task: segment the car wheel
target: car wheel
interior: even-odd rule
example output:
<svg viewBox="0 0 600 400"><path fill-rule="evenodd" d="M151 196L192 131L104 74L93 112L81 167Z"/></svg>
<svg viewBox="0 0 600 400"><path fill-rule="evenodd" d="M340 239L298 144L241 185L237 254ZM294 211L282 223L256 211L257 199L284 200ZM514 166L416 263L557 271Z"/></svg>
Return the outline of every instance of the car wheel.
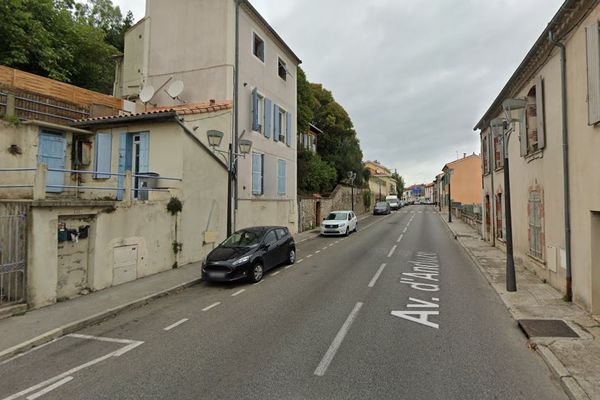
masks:
<svg viewBox="0 0 600 400"><path fill-rule="evenodd" d="M288 265L291 265L295 263L296 257L295 248L290 248L288 254L288 261L287 259Z"/></svg>
<svg viewBox="0 0 600 400"><path fill-rule="evenodd" d="M250 271L249 280L254 283L256 283L262 280L264 273L264 269L263 265L259 262L257 262L251 267Z"/></svg>
<svg viewBox="0 0 600 400"><path fill-rule="evenodd" d="M356 233L358 228L358 224L356 222L354 230L355 234Z"/></svg>
<svg viewBox="0 0 600 400"><path fill-rule="evenodd" d="M345 235L346 237L349 236L349 227L347 227L346 230Z"/></svg>

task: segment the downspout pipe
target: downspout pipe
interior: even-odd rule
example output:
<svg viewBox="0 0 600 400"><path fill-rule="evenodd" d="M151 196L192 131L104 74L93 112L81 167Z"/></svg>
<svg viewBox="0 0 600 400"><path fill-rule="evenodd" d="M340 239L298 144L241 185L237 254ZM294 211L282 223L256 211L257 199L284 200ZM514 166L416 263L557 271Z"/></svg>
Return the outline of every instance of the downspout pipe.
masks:
<svg viewBox="0 0 600 400"><path fill-rule="evenodd" d="M240 8L243 0L235 0L235 50L234 73L234 121L233 144L233 153L238 153L239 133L239 63L240 19ZM232 191L234 199L233 202L233 226L236 227L238 204L238 181L237 177L238 165L238 161L236 158L231 166L233 171L229 184L234 186Z"/></svg>
<svg viewBox="0 0 600 400"><path fill-rule="evenodd" d="M570 197L569 153L568 148L568 125L567 104L566 49L564 44L554 40L552 32L549 32L549 40L552 45L559 48L560 54L561 86L562 108L562 137L563 159L563 173L564 213L565 238L566 264L566 295L565 297L567 301L572 301L573 296L572 289L571 241Z"/></svg>

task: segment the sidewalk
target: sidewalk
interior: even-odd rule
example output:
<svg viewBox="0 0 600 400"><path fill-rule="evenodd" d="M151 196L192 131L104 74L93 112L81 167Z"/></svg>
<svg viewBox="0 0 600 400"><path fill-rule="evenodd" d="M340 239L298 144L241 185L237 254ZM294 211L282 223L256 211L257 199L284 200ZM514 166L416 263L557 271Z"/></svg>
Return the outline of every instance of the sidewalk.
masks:
<svg viewBox="0 0 600 400"><path fill-rule="evenodd" d="M544 283L533 273L516 265L517 292L507 292L505 288L505 253L482 240L478 231L461 221L454 218L452 223L447 224L447 214L440 214L458 241L463 247L502 300L515 320L526 319L562 319L582 338L559 338L535 337L530 339L531 348L536 350L553 372L571 399L600 399L600 324L579 306L563 301L561 293L549 285Z"/></svg>
<svg viewBox="0 0 600 400"><path fill-rule="evenodd" d="M128 309L142 305L153 299L169 294L198 283L201 277L201 262L188 265L96 292L67 301L55 304L28 312L20 316L14 316L0 321L0 360L88 326Z"/></svg>

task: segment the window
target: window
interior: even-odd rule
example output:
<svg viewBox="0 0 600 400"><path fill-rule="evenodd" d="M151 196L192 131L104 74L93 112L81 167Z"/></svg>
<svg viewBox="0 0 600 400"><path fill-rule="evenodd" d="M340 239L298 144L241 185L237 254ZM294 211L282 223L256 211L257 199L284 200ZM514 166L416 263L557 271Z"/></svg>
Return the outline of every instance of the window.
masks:
<svg viewBox="0 0 600 400"><path fill-rule="evenodd" d="M252 193L255 195L262 195L264 191L264 187L263 183L264 177L264 154L254 153L252 155Z"/></svg>
<svg viewBox="0 0 600 400"><path fill-rule="evenodd" d="M252 92L252 101L251 118L252 130L255 132L263 133L267 134L265 128L268 128L268 117L265 113L267 100L259 93L256 87Z"/></svg>
<svg viewBox="0 0 600 400"><path fill-rule="evenodd" d="M277 132L279 133L279 137L278 140L283 143L286 143L286 138L287 134L286 129L287 125L286 120L286 111L280 108L279 108L276 116Z"/></svg>
<svg viewBox="0 0 600 400"><path fill-rule="evenodd" d="M538 77L536 85L529 90L527 97L528 104L521 118L520 129L520 148L521 156L526 156L541 150L545 147L545 129L544 112L543 89L543 79Z"/></svg>
<svg viewBox="0 0 600 400"><path fill-rule="evenodd" d="M253 35L253 54L259 59L263 62L264 62L264 56L265 44L263 40L255 33Z"/></svg>
<svg viewBox="0 0 600 400"><path fill-rule="evenodd" d="M482 136L481 140L482 144L483 164L483 168L484 174L490 173L489 172L489 144L488 139L489 135L485 132Z"/></svg>
<svg viewBox="0 0 600 400"><path fill-rule="evenodd" d="M537 190L531 190L529 193L529 205L528 209L529 219L529 241L530 253L534 258L543 259L543 249L544 241L542 223L543 216L541 191Z"/></svg>
<svg viewBox="0 0 600 400"><path fill-rule="evenodd" d="M285 81L287 78L287 64L280 58L278 58L278 73L279 77Z"/></svg>
<svg viewBox="0 0 600 400"><path fill-rule="evenodd" d="M495 165L495 169L502 168L503 168L504 162L503 140L502 136L498 136L494 138L494 153Z"/></svg>
<svg viewBox="0 0 600 400"><path fill-rule="evenodd" d="M287 234L287 230L282 228L278 228L277 230L276 228L276 232L278 240L280 240L286 236Z"/></svg>
<svg viewBox="0 0 600 400"><path fill-rule="evenodd" d="M277 241L277 237L275 232L276 231L272 230L268 232L266 236L265 235L264 243L268 245L275 243Z"/></svg>
<svg viewBox="0 0 600 400"><path fill-rule="evenodd" d="M95 155L94 178L99 179L106 179L111 177L105 173L111 173L111 164L112 142L112 133L96 133L96 150Z"/></svg>
<svg viewBox="0 0 600 400"><path fill-rule="evenodd" d="M278 160L278 195L285 195L286 193L286 161L284 160Z"/></svg>
<svg viewBox="0 0 600 400"><path fill-rule="evenodd" d="M527 134L526 138L527 142L527 152L532 153L538 150L538 139L537 120L536 87L533 87L528 94L527 98L528 104L526 110L526 123L527 128L526 130Z"/></svg>
<svg viewBox="0 0 600 400"><path fill-rule="evenodd" d="M504 194L500 193L496 195L496 205L495 209L496 213L496 237L502 239L504 238L504 212L503 199L503 195Z"/></svg>

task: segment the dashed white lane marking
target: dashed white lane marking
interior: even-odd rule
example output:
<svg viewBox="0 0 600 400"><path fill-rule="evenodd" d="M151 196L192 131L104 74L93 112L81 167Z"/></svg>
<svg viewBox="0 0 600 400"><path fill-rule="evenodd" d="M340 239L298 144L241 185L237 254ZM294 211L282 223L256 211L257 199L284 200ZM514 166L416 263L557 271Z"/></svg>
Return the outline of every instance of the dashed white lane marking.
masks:
<svg viewBox="0 0 600 400"><path fill-rule="evenodd" d="M232 294L231 297L235 297L244 292L245 292L245 289L242 289Z"/></svg>
<svg viewBox="0 0 600 400"><path fill-rule="evenodd" d="M406 233L408 228L407 226L405 229L404 227L403 233Z"/></svg>
<svg viewBox="0 0 600 400"><path fill-rule="evenodd" d="M42 390L31 395L25 398L28 400L33 400L38 398L67 383L73 379L72 375L67 377L47 387Z"/></svg>
<svg viewBox="0 0 600 400"><path fill-rule="evenodd" d="M387 256L388 258L392 258L391 257L394 253L397 247L397 245L394 245L390 251Z"/></svg>
<svg viewBox="0 0 600 400"><path fill-rule="evenodd" d="M306 258L310 258L314 255L312 254L311 254L306 257Z"/></svg>
<svg viewBox="0 0 600 400"><path fill-rule="evenodd" d="M324 250L325 250L329 247L331 246L326 246L321 249Z"/></svg>
<svg viewBox="0 0 600 400"><path fill-rule="evenodd" d="M301 259L297 261L298 264L303 262L304 260L305 259Z"/></svg>
<svg viewBox="0 0 600 400"><path fill-rule="evenodd" d="M403 234L401 234L397 241L397 243L401 242L403 238Z"/></svg>
<svg viewBox="0 0 600 400"><path fill-rule="evenodd" d="M334 246L334 243L333 243L328 246L329 248Z"/></svg>
<svg viewBox="0 0 600 400"><path fill-rule="evenodd" d="M220 302L216 302L214 303L209 306L208 306L201 310L203 311L208 311L213 308L216 307L222 303Z"/></svg>
<svg viewBox="0 0 600 400"><path fill-rule="evenodd" d="M184 318L164 328L163 327L164 331L169 331L174 328L188 321L190 319Z"/></svg>
<svg viewBox="0 0 600 400"><path fill-rule="evenodd" d="M275 276L279 274L281 271L276 271L272 273L271 276Z"/></svg>
<svg viewBox="0 0 600 400"><path fill-rule="evenodd" d="M387 264L383 263L379 268L375 275L373 277L368 286L368 287L372 288L375 284Z"/></svg>
<svg viewBox="0 0 600 400"><path fill-rule="evenodd" d="M263 283L264 281L265 280L260 280L259 282L252 284L254 285L258 285Z"/></svg>
<svg viewBox="0 0 600 400"><path fill-rule="evenodd" d="M315 254L319 254L321 251L322 250L319 250L315 251Z"/></svg>
<svg viewBox="0 0 600 400"><path fill-rule="evenodd" d="M335 356L345 337L363 304L362 302L358 302L337 334L326 353L314 372L314 375L319 376L324 376L325 372Z"/></svg>

